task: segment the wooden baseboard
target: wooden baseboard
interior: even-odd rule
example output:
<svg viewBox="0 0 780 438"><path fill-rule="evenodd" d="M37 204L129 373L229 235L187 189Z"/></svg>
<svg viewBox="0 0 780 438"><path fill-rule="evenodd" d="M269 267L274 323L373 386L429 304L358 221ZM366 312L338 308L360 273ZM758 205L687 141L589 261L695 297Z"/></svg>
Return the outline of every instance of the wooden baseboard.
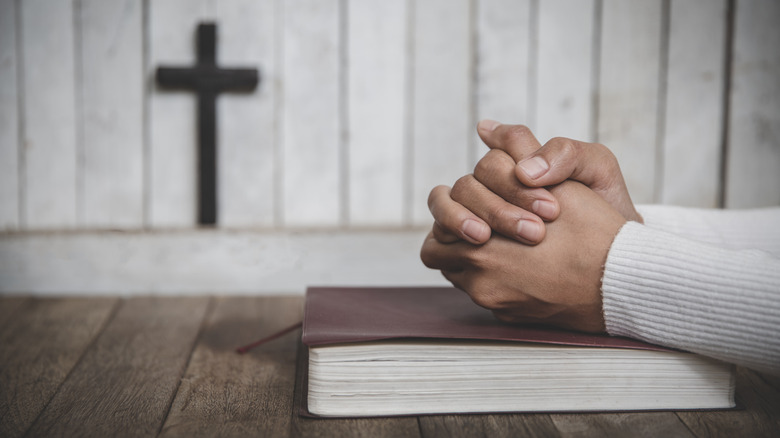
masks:
<svg viewBox="0 0 780 438"><path fill-rule="evenodd" d="M425 268L419 258L419 252L426 230L380 231L255 231L203 230L136 232L88 232L0 234L0 293L5 294L81 295L128 294L300 294L310 285L441 285L446 283L439 273Z"/></svg>

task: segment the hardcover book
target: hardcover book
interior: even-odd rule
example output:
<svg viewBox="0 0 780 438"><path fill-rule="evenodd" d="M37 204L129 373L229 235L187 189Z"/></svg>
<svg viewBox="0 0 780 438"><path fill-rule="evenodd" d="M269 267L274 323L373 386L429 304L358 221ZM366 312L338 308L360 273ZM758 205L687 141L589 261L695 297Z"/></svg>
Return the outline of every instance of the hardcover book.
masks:
<svg viewBox="0 0 780 438"><path fill-rule="evenodd" d="M308 288L301 341L309 349L307 399L308 413L319 416L352 417L457 413L667 410L730 408L734 406L734 366L708 358L629 339L502 323L491 312L474 304L465 293L453 288Z"/></svg>

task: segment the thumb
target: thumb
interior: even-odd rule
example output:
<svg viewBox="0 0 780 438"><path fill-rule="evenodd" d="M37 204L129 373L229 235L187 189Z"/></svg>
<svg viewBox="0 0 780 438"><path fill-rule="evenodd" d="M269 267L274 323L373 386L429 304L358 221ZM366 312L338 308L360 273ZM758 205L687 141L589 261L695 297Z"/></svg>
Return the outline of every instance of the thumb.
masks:
<svg viewBox="0 0 780 438"><path fill-rule="evenodd" d="M492 120L486 119L479 122L477 126L477 131L480 137L490 149L499 149L505 152L517 162L521 160L540 148L541 145L529 128L523 125L514 125L502 124Z"/></svg>
<svg viewBox="0 0 780 438"><path fill-rule="evenodd" d="M555 185L569 179L581 182L598 194L620 212L627 220L641 220L632 203L616 157L608 148L600 144L583 142L566 138L554 138L538 150L518 163L515 169L516 176L527 187L541 187Z"/></svg>

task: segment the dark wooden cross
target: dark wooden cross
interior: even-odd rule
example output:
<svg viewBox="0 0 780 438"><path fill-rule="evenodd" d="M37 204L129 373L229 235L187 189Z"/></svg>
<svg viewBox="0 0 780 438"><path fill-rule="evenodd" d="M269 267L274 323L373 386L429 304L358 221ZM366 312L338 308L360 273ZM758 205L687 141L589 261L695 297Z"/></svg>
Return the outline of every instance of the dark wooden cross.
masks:
<svg viewBox="0 0 780 438"><path fill-rule="evenodd" d="M216 23L200 23L197 30L197 63L191 67L158 67L156 74L158 84L165 88L194 90L198 96L198 220L200 224L212 225L217 223L217 191L216 187L217 169L216 130L216 97L221 92L231 90L241 90L250 91L255 89L259 81L259 75L257 69L221 68L216 65Z"/></svg>

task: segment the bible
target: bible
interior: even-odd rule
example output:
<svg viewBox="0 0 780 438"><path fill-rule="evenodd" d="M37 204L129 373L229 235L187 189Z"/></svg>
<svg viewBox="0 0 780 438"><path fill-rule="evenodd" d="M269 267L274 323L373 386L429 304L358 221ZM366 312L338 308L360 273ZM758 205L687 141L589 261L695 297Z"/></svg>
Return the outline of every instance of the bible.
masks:
<svg viewBox="0 0 780 438"><path fill-rule="evenodd" d="M311 415L327 417L347 417L500 412L560 412L713 409L734 407L735 372L732 365L690 353L673 350L630 339L503 323L486 310L474 304L466 294L454 288L309 288L306 296L302 340L309 352L306 408Z"/></svg>

